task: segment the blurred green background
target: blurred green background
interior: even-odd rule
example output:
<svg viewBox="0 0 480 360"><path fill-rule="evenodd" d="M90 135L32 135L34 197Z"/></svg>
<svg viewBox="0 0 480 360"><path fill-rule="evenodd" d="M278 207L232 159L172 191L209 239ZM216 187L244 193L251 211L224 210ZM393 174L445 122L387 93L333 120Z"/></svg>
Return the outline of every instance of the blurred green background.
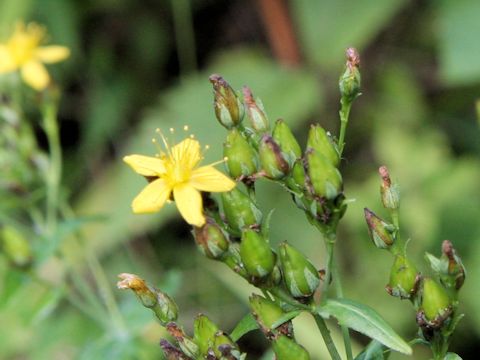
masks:
<svg viewBox="0 0 480 360"><path fill-rule="evenodd" d="M64 189L79 215L100 215L100 220L85 224L86 241L82 244L98 254L120 307L120 320L104 324L74 308L57 292L47 291L41 284L13 272L0 257L0 357L7 359L150 359L162 357L158 342L164 332L148 311L139 305L132 294L114 290L118 272L135 272L175 297L181 309L181 322L188 330L196 313L204 312L228 332L247 311L246 299L251 290L243 279L199 255L186 225L172 206L156 215L133 216L129 204L145 183L120 161L124 155L133 153L154 154L150 141L156 127L167 128L189 125L199 140L211 146L206 160L219 159L226 131L215 121L208 75L221 73L236 90L247 84L262 99L271 120L283 117L303 140L310 123L318 122L336 134L338 129L338 77L344 64L344 48L354 46L360 50L363 93L352 109L343 168L347 196L354 199L340 228L339 252L346 296L376 308L406 340L416 335L415 315L410 305L388 296L384 289L392 259L371 245L362 216L365 205L382 215L377 168L385 163L402 189L401 223L405 237L411 238L410 253L420 263L426 250L439 255L441 240L451 239L468 268L467 280L459 298L466 316L459 326L451 348L465 359L474 358L480 349L480 145L475 103L480 96L480 2L476 0L349 0L227 0L97 0L5 0L0 3L0 36L7 35L16 19L32 20L47 25L52 43L66 45L72 49L71 59L51 69L54 77L64 89L60 112L61 138L64 151ZM272 243L290 239L321 268L325 249L315 231L292 205L287 193L263 182L258 188L263 209L277 208L272 219ZM314 325L304 318L297 320L297 336L316 359L327 358ZM269 345L258 332L242 340L240 345L251 353L251 359L260 358ZM50 278L61 277L66 270L55 261L42 270ZM427 359L430 353L416 345L413 359ZM355 333L356 344L365 344L369 340ZM394 353L391 359L406 359Z"/></svg>

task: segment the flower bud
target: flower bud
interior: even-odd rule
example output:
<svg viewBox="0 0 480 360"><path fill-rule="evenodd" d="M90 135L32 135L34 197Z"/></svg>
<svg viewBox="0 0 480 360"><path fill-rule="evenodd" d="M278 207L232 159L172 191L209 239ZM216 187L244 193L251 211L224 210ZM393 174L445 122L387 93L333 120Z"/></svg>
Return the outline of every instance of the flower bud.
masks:
<svg viewBox="0 0 480 360"><path fill-rule="evenodd" d="M175 302L166 294L158 290L150 288L145 282L144 280L133 274L124 273L117 275L121 279L117 284L118 289L131 289L144 306L151 309L155 314L159 321L164 326L168 323L176 320L178 315L178 308Z"/></svg>
<svg viewBox="0 0 480 360"><path fill-rule="evenodd" d="M310 148L306 153L306 173L308 174L310 186L310 191L315 195L331 200L335 199L342 191L342 178L337 168L324 156L318 152Z"/></svg>
<svg viewBox="0 0 480 360"><path fill-rule="evenodd" d="M216 117L220 124L229 129L240 124L244 116L244 107L242 103L235 92L227 82L219 75L214 74L209 77L209 79L213 86L214 94L214 106Z"/></svg>
<svg viewBox="0 0 480 360"><path fill-rule="evenodd" d="M379 169L379 173L382 179L382 183L380 189L382 202L384 207L391 210L395 210L399 209L400 203L400 191L398 185L392 182L388 170L386 166L381 166Z"/></svg>
<svg viewBox="0 0 480 360"><path fill-rule="evenodd" d="M282 335L273 341L272 346L277 360L293 360L291 359L299 360L309 360L310 358L309 354L304 347L300 345L293 340L284 335Z"/></svg>
<svg viewBox="0 0 480 360"><path fill-rule="evenodd" d="M293 336L293 329L291 321L287 321L282 323L279 323L284 315L284 312L280 306L270 300L259 295L253 294L250 298L250 304L253 316L254 316L260 328L267 338L271 340L278 334L283 334L290 337Z"/></svg>
<svg viewBox="0 0 480 360"><path fill-rule="evenodd" d="M240 247L240 255L243 263L249 275L260 278L266 277L272 271L275 264L275 255L271 249L269 244L263 236L254 230L247 229L243 231Z"/></svg>
<svg viewBox="0 0 480 360"><path fill-rule="evenodd" d="M235 344L225 332L221 331L217 331L214 337L213 344L213 348L215 356L219 359L240 360L241 355L236 344Z"/></svg>
<svg viewBox="0 0 480 360"><path fill-rule="evenodd" d="M236 188L231 191L221 193L224 213L229 226L234 231L237 236L240 236L243 229L256 225L260 225L262 220L262 214L258 208L249 197Z"/></svg>
<svg viewBox="0 0 480 360"><path fill-rule="evenodd" d="M278 119L275 124L272 134L274 140L279 146L281 150L283 157L288 163L290 168L293 166L297 159L301 157L302 154L300 146L297 141L289 127L283 119Z"/></svg>
<svg viewBox="0 0 480 360"><path fill-rule="evenodd" d="M241 260L240 255L239 249L237 244L231 244L231 245L228 252L222 257L221 261L227 265L228 267L241 276L246 279L249 277L244 265Z"/></svg>
<svg viewBox="0 0 480 360"><path fill-rule="evenodd" d="M462 287L465 280L466 272L465 268L460 258L453 247L453 244L448 240L444 240L442 244L442 251L443 255L448 261L447 274L450 280L449 284L453 283L455 289L458 290Z"/></svg>
<svg viewBox="0 0 480 360"><path fill-rule="evenodd" d="M450 313L451 309L451 301L445 289L434 280L430 278L423 278L423 285L422 300L421 307L427 321L434 322L442 322L444 317Z"/></svg>
<svg viewBox="0 0 480 360"><path fill-rule="evenodd" d="M246 140L237 129L232 129L227 136L224 146L224 157L227 157L226 163L227 169L231 177L236 178L243 176L252 176L257 170L257 158L255 152Z"/></svg>
<svg viewBox="0 0 480 360"><path fill-rule="evenodd" d="M207 354L209 349L213 347L215 334L220 330L218 328L206 315L200 314L194 319L194 342L198 345L199 349L199 353L204 356Z"/></svg>
<svg viewBox="0 0 480 360"><path fill-rule="evenodd" d="M273 139L270 135L264 135L260 141L259 150L259 155L262 168L268 178L273 179L280 179L284 177L289 171L289 167L288 163L285 159L278 145Z"/></svg>
<svg viewBox="0 0 480 360"><path fill-rule="evenodd" d="M280 245L279 250L280 261L285 284L292 296L297 298L308 297L312 295L320 284L320 277L317 270L303 254L285 242Z"/></svg>
<svg viewBox="0 0 480 360"><path fill-rule="evenodd" d="M346 63L345 69L339 80L339 86L342 99L344 99L348 102L352 102L356 97L360 95L360 91L361 77L359 69L360 59L358 52L353 48L348 48L346 51L347 62Z"/></svg>
<svg viewBox="0 0 480 360"><path fill-rule="evenodd" d="M465 279L465 268L459 256L458 257L452 244L449 240L444 240L442 244L442 255L440 259L431 254L426 253L426 260L429 262L432 269L439 278L442 285L449 289L458 290L462 287Z"/></svg>
<svg viewBox="0 0 480 360"><path fill-rule="evenodd" d="M338 167L340 160L340 156L336 144L329 133L328 133L318 124L313 124L310 128L308 136L307 144L307 148L311 148L315 150L322 155L332 163L334 167Z"/></svg>
<svg viewBox="0 0 480 360"><path fill-rule="evenodd" d="M418 281L418 272L415 266L412 262L402 255L399 254L395 256L394 264L392 266L390 274L390 281L386 288L387 291L390 295L404 299L408 299L416 293Z"/></svg>
<svg viewBox="0 0 480 360"><path fill-rule="evenodd" d="M166 325L166 329L172 337L174 337L183 353L189 357L194 359L198 357L199 353L199 348L197 344L191 339L186 335L182 328L180 328L175 322L171 322Z"/></svg>
<svg viewBox="0 0 480 360"><path fill-rule="evenodd" d="M294 181L295 187L300 190L306 189L305 188L305 179L306 181L305 175L305 171L302 159L298 159L293 166L291 173L291 176Z"/></svg>
<svg viewBox="0 0 480 360"><path fill-rule="evenodd" d="M23 234L13 227L6 225L1 229L0 236L0 246L8 259L13 265L21 268L25 268L30 266L33 260L32 253L30 245L28 241L23 235Z"/></svg>
<svg viewBox="0 0 480 360"><path fill-rule="evenodd" d="M385 222L374 213L367 208L364 208L364 214L370 236L376 247L380 249L386 249L390 248L393 244L395 240L395 234L396 230L394 225L389 224Z"/></svg>
<svg viewBox="0 0 480 360"><path fill-rule="evenodd" d="M243 94L249 120L252 127L257 133L263 133L269 131L269 122L262 104L259 98L254 99L251 91L246 85L243 89Z"/></svg>
<svg viewBox="0 0 480 360"><path fill-rule="evenodd" d="M194 227L194 237L197 245L201 252L206 256L211 259L217 259L221 258L224 253L228 250L229 246L229 242L226 237L221 228L215 223L213 219L207 218L206 224L201 227Z"/></svg>

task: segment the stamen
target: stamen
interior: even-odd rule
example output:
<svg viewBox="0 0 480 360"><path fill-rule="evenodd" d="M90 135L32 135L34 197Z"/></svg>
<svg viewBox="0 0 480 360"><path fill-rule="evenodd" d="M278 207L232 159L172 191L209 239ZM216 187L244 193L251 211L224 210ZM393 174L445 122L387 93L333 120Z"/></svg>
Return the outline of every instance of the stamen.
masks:
<svg viewBox="0 0 480 360"><path fill-rule="evenodd" d="M188 125L184 125L183 128L184 131L188 131L189 130L189 126Z"/></svg>
<svg viewBox="0 0 480 360"><path fill-rule="evenodd" d="M196 138L195 137L192 133L189 137L192 139Z"/></svg>
<svg viewBox="0 0 480 360"><path fill-rule="evenodd" d="M175 131L174 128L169 128L170 133L173 134L174 134Z"/></svg>

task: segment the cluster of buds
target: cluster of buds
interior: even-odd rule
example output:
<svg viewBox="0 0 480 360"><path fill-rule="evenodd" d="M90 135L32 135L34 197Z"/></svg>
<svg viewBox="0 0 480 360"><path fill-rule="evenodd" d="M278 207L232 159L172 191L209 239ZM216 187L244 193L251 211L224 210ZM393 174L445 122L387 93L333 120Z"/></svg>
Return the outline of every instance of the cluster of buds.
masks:
<svg viewBox="0 0 480 360"><path fill-rule="evenodd" d="M214 360L241 360L245 358L244 354L241 354L237 346L226 333L222 331L206 316L202 314L198 315L194 322L194 337L189 337L182 328L176 322L178 314L178 307L171 297L164 293L146 284L144 280L133 274L124 273L119 275L120 280L117 284L119 289L129 289L133 291L143 306L152 310L162 326L164 326L175 341L175 345L165 339L160 340L160 345L167 359L186 360L191 360L200 358Z"/></svg>
<svg viewBox="0 0 480 360"><path fill-rule="evenodd" d="M214 101L217 119L221 124L229 130L224 147L227 170L230 176L245 183L249 187L253 187L256 180L262 177L278 182L289 188L298 207L305 211L309 217L323 226L332 226L342 217L346 207L344 202L342 177L338 169L340 161L340 154L336 140L319 125L312 125L308 137L306 149L303 151L291 130L283 119L276 120L272 130L265 109L260 100L254 97L250 89L245 86L243 90L243 104L239 99L238 95L220 75L212 75L210 79L214 88ZM238 121L226 121L224 113L233 114L242 113L238 107L245 108L248 121L242 122L238 116ZM224 107L230 106L229 110L218 111L220 104ZM225 93L231 99L227 103Z"/></svg>
<svg viewBox="0 0 480 360"><path fill-rule="evenodd" d="M457 292L464 283L466 271L451 242L446 239L442 245L442 256L438 258L427 252L426 257L434 273L433 277L424 276L418 271L416 266L408 257L405 245L400 245L398 222L398 212L400 201L400 194L398 185L392 182L387 168L383 165L379 170L381 181L380 193L384 208L390 212L393 224L385 221L368 209L365 209L365 217L371 239L377 248L386 249L394 255L394 260L390 273L390 280L385 289L390 295L411 301L416 311L416 320L425 341L436 342L439 337L434 334L451 334L456 326L455 318L460 318L456 315L457 301Z"/></svg>

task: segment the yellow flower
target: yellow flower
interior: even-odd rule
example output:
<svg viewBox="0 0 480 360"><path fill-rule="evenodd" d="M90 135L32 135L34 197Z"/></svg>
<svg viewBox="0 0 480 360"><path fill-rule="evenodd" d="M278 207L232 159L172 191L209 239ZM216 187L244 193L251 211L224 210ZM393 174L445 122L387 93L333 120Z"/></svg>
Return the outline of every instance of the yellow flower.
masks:
<svg viewBox="0 0 480 360"><path fill-rule="evenodd" d="M199 227L205 224L205 218L203 211L201 191L212 192L224 192L232 190L235 186L235 182L213 167L214 164L198 167L202 155L199 142L191 137L185 139L174 146L170 146L163 135L161 135L166 151L161 153L156 157L152 157L140 155L127 155L123 160L139 174L154 180L149 183L132 202L133 213L149 213L159 211L172 196L182 216L189 224Z"/></svg>
<svg viewBox="0 0 480 360"><path fill-rule="evenodd" d="M55 45L49 46L40 46L45 37L46 33L44 28L32 22L26 26L22 23L18 23L11 37L5 42L0 44L0 74L2 74L20 70L23 80L30 86L38 91L45 89L48 85L50 81L50 77L45 67L42 63L55 63L66 59L70 53L69 48Z"/></svg>

